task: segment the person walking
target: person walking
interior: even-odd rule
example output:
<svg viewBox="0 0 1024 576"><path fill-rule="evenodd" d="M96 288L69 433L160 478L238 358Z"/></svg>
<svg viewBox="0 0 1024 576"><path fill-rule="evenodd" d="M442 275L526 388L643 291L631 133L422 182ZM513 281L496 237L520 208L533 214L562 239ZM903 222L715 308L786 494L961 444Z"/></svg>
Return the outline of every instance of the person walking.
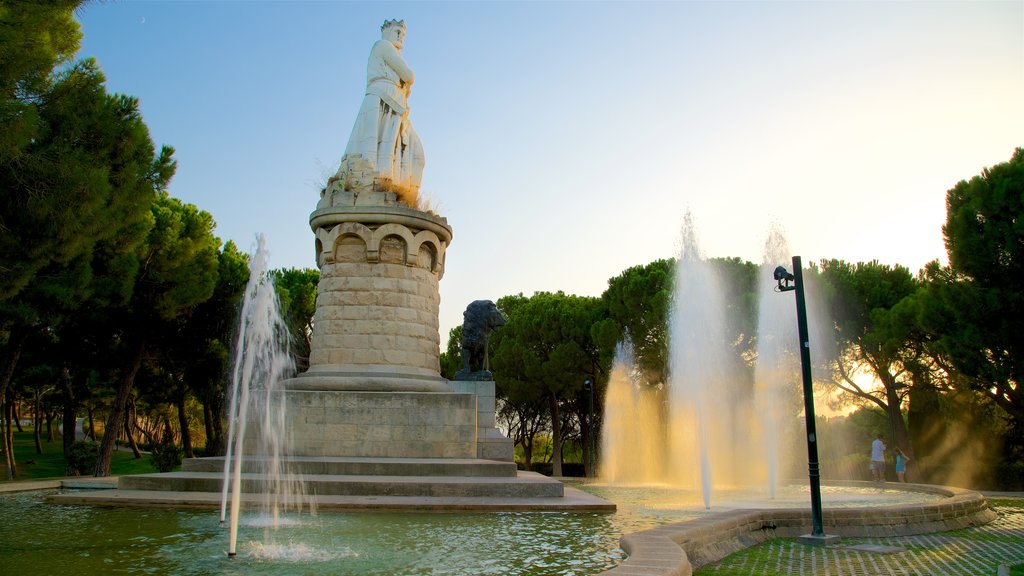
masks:
<svg viewBox="0 0 1024 576"><path fill-rule="evenodd" d="M883 482L885 479L885 453L886 447L884 443L882 434L878 434L871 444L871 470L873 477L876 482Z"/></svg>
<svg viewBox="0 0 1024 576"><path fill-rule="evenodd" d="M894 449L895 459L895 471L899 482L906 483L905 475L906 473L906 465L910 458L898 447Z"/></svg>

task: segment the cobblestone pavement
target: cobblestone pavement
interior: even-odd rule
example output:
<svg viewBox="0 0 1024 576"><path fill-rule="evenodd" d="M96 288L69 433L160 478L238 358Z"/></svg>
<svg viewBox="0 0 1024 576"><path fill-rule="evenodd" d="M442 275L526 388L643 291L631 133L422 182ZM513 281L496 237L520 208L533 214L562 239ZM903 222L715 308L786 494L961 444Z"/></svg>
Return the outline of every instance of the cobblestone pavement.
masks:
<svg viewBox="0 0 1024 576"><path fill-rule="evenodd" d="M936 534L888 538L844 538L839 545L824 548L802 545L791 539L776 539L730 556L718 563L706 566L695 572L699 576L760 576L781 575L832 576L996 576L1000 566L1024 563L1024 501L1019 507L995 506L1001 517L985 526Z"/></svg>

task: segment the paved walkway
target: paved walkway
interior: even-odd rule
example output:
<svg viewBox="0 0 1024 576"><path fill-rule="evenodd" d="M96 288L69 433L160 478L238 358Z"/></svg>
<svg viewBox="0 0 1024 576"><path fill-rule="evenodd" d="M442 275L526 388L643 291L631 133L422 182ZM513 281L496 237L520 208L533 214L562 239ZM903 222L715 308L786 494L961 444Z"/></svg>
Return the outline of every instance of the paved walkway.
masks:
<svg viewBox="0 0 1024 576"><path fill-rule="evenodd" d="M695 572L699 576L769 576L773 575L842 576L996 576L1001 566L1024 563L1024 507L997 506L1000 517L988 525L943 533L893 538L844 538L838 546L823 548L802 545L791 539L776 539L730 556L718 563L706 566Z"/></svg>

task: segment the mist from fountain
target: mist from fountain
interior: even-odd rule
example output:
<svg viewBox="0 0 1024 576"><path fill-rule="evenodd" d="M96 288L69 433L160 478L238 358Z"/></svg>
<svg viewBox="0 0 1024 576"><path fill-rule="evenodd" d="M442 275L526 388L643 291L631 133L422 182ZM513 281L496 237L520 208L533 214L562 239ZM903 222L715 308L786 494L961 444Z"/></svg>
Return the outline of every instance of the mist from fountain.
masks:
<svg viewBox="0 0 1024 576"><path fill-rule="evenodd" d="M782 440L795 419L793 405L800 406L795 383L800 381L800 359L793 346L798 342L794 299L780 296L771 282L761 282L758 294L758 318L757 361L755 366L754 415L766 466L769 494L772 499L776 498L781 470L788 469L789 460L793 455L783 448ZM759 268L758 278L771 278L775 267L790 260L791 254L781 227L774 225L770 227L764 248L762 263Z"/></svg>
<svg viewBox="0 0 1024 576"><path fill-rule="evenodd" d="M662 427L661 396L658 390L649 389L635 366L633 344L627 340L617 345L606 394L602 440L602 454L615 454L616 457L603 459L601 475L607 482L621 484L650 484L664 481L664 471L660 465L664 460L663 442L658 441Z"/></svg>
<svg viewBox="0 0 1024 576"><path fill-rule="evenodd" d="M231 497L229 555L234 556L236 550L243 472L259 496L259 514L270 527L279 527L281 512L308 510L315 515L315 503L306 496L302 477L284 469L288 445L285 405L281 383L295 374L295 366L289 351L289 331L282 318L278 298L268 266L268 255L265 238L261 233L256 240L257 245L250 259L250 276L242 305L232 375L229 423L228 453L225 457L225 468L221 518L222 522L229 488Z"/></svg>

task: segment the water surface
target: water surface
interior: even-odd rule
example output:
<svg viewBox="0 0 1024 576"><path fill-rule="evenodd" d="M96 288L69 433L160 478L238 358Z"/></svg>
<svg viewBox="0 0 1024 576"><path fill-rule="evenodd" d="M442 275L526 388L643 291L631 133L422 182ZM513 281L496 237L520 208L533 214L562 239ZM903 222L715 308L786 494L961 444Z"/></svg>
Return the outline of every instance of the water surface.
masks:
<svg viewBox="0 0 1024 576"><path fill-rule="evenodd" d="M806 486L785 487L781 497L767 501L758 492L719 489L711 512L704 510L699 491L659 486L617 486L572 483L618 505L617 513L419 513L367 512L288 516L275 531L266 519L243 515L236 558L227 558L228 529L220 526L217 510L180 510L141 508L111 508L45 503L45 496L53 491L0 494L0 558L4 574L44 574L313 575L381 576L406 575L590 575L617 565L625 556L618 544L621 534L739 507L809 507ZM825 508L902 503L935 499L931 495L876 488L822 488Z"/></svg>

